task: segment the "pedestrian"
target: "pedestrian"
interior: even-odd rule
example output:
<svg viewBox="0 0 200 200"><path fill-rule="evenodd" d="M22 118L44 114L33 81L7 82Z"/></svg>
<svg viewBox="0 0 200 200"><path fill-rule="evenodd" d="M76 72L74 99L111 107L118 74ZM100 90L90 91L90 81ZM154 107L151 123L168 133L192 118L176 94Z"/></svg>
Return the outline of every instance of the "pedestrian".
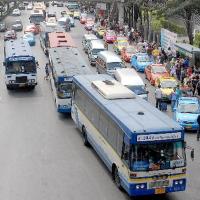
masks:
<svg viewBox="0 0 200 200"><path fill-rule="evenodd" d="M176 103L177 98L176 91L176 90L175 87L171 94L171 108L172 112L174 112L174 108Z"/></svg>
<svg viewBox="0 0 200 200"><path fill-rule="evenodd" d="M47 75L43 78L46 80L48 80L49 76L49 63L46 63L45 68L45 73Z"/></svg>
<svg viewBox="0 0 200 200"><path fill-rule="evenodd" d="M104 45L104 47L107 51L108 49L108 44L105 40Z"/></svg>
<svg viewBox="0 0 200 200"><path fill-rule="evenodd" d="M161 87L159 84L157 89L156 87L155 93L156 103L156 108L159 108L160 110L160 105L162 98L162 94Z"/></svg>
<svg viewBox="0 0 200 200"><path fill-rule="evenodd" d="M180 88L178 84L175 92L176 92L176 99L178 100L182 95L182 90L181 92Z"/></svg>

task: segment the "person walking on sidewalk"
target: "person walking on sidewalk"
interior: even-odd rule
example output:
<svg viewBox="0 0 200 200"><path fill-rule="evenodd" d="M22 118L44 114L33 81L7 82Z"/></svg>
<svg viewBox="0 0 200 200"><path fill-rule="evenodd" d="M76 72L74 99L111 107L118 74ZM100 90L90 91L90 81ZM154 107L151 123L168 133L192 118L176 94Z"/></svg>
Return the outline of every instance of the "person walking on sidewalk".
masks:
<svg viewBox="0 0 200 200"><path fill-rule="evenodd" d="M157 89L156 87L155 93L156 103L156 108L160 108L160 104L162 99L162 94L161 87L159 84Z"/></svg>

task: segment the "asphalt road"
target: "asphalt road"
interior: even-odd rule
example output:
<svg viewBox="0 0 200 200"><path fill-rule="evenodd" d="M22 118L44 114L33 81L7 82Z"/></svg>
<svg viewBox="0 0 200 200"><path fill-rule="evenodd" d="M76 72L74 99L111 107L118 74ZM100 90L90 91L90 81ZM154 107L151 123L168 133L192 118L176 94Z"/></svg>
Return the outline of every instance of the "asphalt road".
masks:
<svg viewBox="0 0 200 200"><path fill-rule="evenodd" d="M33 50L38 61L39 61L38 78L39 85L32 91L27 91L23 90L17 91L7 91L4 82L4 70L3 65L0 69L0 169L0 200L84 200L126 200L130 199L127 194L118 190L113 182L110 174L105 166L92 149L84 147L81 135L76 129L72 119L68 116L64 116L57 113L55 107L50 88L49 81L44 80L44 68L47 58L45 57L37 39L37 43ZM183 192L166 195L165 197L161 196L145 197L136 199L145 200L200 200L200 180L199 176L200 156L200 143L196 142L196 134L187 132L186 137L187 144L195 148L195 161L191 161L188 150L188 179L187 190ZM81 41L82 37L85 32L83 26L76 20L76 27L72 29L71 33L80 51L88 63L87 57L82 50ZM29 11L23 11L21 18L24 24L28 24ZM3 34L0 34L0 46L1 50L0 57L0 62L3 63ZM153 95L154 88L148 85L150 93L150 102L154 104L154 99ZM8 16L5 21L9 24L17 17ZM58 11L64 8L53 8ZM23 33L18 33L19 37ZM172 115L169 111L167 114Z"/></svg>

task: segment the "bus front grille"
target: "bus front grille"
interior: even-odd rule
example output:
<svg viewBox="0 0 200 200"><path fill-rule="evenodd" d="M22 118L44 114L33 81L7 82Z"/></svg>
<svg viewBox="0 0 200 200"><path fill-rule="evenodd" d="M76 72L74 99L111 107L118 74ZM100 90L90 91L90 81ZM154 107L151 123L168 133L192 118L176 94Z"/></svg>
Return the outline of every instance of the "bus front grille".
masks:
<svg viewBox="0 0 200 200"><path fill-rule="evenodd" d="M27 81L27 76L23 76L19 77L16 77L16 83L26 83Z"/></svg>
<svg viewBox="0 0 200 200"><path fill-rule="evenodd" d="M156 188L165 187L169 186L169 180L161 180L159 181L150 182L149 184L149 188L151 189Z"/></svg>

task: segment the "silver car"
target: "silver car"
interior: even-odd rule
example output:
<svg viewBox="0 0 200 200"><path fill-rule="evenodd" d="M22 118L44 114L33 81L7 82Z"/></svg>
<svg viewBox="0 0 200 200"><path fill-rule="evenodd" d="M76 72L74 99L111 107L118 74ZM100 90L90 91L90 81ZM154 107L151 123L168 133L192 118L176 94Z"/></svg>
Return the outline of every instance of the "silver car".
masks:
<svg viewBox="0 0 200 200"><path fill-rule="evenodd" d="M22 31L23 29L23 25L21 20L17 20L12 24L11 29L17 31Z"/></svg>

